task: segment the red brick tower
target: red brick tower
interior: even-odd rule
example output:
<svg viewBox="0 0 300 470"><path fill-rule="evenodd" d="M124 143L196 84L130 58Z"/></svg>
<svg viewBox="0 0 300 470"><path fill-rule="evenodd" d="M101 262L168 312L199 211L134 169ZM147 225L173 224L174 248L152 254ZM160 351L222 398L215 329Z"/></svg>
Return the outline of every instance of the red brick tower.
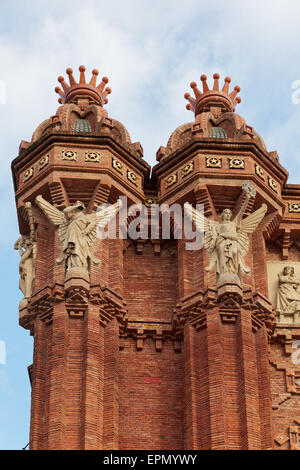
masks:
<svg viewBox="0 0 300 470"><path fill-rule="evenodd" d="M105 76L97 86L97 71L93 70L90 82L86 83L85 68L81 65L79 82L74 81L72 69L67 69L70 86L59 76L62 89L57 88L61 104L55 115L38 126L30 143L22 141L18 157L12 162L21 237L14 247L20 251L20 287L24 294L20 307L20 324L34 336L34 355L30 373L32 384L30 449L247 449L298 448L300 431L300 369L293 357L293 341L300 338L297 290L300 267L297 238L299 233L300 187L287 184L287 172L279 164L276 152L268 152L262 139L235 111L239 86L229 93L230 78L225 78L224 88L219 90L219 75L215 73L213 89L209 89L205 76L201 76L203 93L192 83L195 98L185 94L196 121L178 127L172 134L166 148L160 147L151 178L149 165L144 161L141 144L131 142L129 133L121 123L109 117L103 106L110 92ZM93 218L99 203L115 203L121 195L126 196L129 204L144 203L150 215L156 204L203 204L208 227L220 220L223 209L230 208L234 220L242 213L240 224L262 207L268 209L262 221L246 231L247 247L241 246L249 272L239 271L239 279L227 275L221 279L218 268L206 271L211 256L206 248L186 251L186 239L176 239L176 219L171 220L170 239L141 236L137 239L96 239L90 245L90 253L84 275L71 245L66 248L65 263L61 262L63 231L60 215L78 211L82 223ZM247 196L243 188L244 181L251 182L252 193ZM287 293L289 286L295 291L294 297Z"/></svg>

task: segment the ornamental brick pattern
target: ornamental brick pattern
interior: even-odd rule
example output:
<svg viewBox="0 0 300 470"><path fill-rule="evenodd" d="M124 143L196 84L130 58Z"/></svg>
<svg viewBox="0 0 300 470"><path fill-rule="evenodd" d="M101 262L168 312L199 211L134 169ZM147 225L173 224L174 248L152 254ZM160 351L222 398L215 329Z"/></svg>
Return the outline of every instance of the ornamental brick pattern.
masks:
<svg viewBox="0 0 300 470"><path fill-rule="evenodd" d="M30 449L300 449L300 366L292 362L293 342L300 339L300 325L276 325L275 305L271 295L267 267L269 262L299 263L300 205L300 186L287 184L288 173L280 164L276 152L268 152L262 138L234 111L240 100L238 86L229 94L230 78L226 77L223 89L219 89L219 76L215 73L213 89L209 90L206 77L202 75L203 93L192 83L195 98L185 94L195 115L195 122L182 125L172 133L166 147L160 147L151 177L140 143L133 143L124 125L110 117L103 107L110 92L106 76L97 87L97 71L93 70L91 82L86 83L85 70L81 65L79 83L75 81L71 69L67 69L70 86L59 76L62 89L58 88L60 105L56 114L35 129L31 142L21 142L19 153L12 163L20 233L26 237L31 232L24 202L31 202L37 243L36 274L31 297L20 308L20 324L34 336L33 363L30 372L32 387L30 441ZM252 273L242 275L241 294L218 293L215 272L207 273L208 256L205 250L186 251L185 240L175 240L172 231L170 240L97 240L94 252L102 263L90 265L90 283L65 284L64 266L54 262L61 252L55 229L35 203L35 196L40 195L60 210L79 200L85 204L87 213L91 213L101 202L115 203L120 195L127 196L129 203L152 203L203 203L205 216L217 219L225 206L237 213L243 201L242 182L249 180L258 193L247 207L248 215L264 202L269 207L266 216L251 238L246 261Z"/></svg>

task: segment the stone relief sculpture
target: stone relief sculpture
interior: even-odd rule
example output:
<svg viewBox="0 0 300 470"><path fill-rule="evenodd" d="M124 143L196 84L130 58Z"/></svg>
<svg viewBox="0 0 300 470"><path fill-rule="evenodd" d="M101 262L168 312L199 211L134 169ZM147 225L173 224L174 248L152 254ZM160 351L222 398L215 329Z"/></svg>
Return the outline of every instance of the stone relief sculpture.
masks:
<svg viewBox="0 0 300 470"><path fill-rule="evenodd" d="M198 230L204 231L204 247L211 256L209 265L205 270L209 272L216 266L217 278L218 284L225 282L231 282L240 284L240 276L241 272L250 273L250 269L245 265L244 258L248 251L249 247L249 235L253 233L263 218L267 210L266 204L264 204L251 215L243 219L243 216L248 204L250 198L255 197L256 193L255 188L248 182L243 182L242 189L245 194L245 199L240 210L236 217L232 221L232 211L229 209L224 209L221 216L222 222L209 219L186 202L185 206L188 214L194 220Z"/></svg>
<svg viewBox="0 0 300 470"><path fill-rule="evenodd" d="M293 266L285 266L281 274L278 275L279 286L277 296L277 306L276 310L278 315L279 323L300 323L300 293L299 291L300 279L296 278Z"/></svg>
<svg viewBox="0 0 300 470"><path fill-rule="evenodd" d="M20 303L20 307L26 306L28 300L32 294L33 284L35 277L35 269L36 251L37 245L35 236L35 232L31 209L31 203L26 201L25 206L27 211L29 219L30 231L30 236L28 237L22 236L15 242L14 247L15 250L18 250L21 257L19 265L19 273L20 277L19 282L19 287L24 296L24 297Z"/></svg>
<svg viewBox="0 0 300 470"><path fill-rule="evenodd" d="M84 213L85 205L78 200L74 205L67 207L62 211L56 208L42 197L39 194L36 198L36 203L53 224L58 226L58 238L62 245L62 251L61 256L55 261L59 264L64 262L66 269L66 276L70 275L75 272L81 273L87 278L89 273L90 262L98 264L100 260L93 256L92 249L97 236L96 231L99 226L104 228L111 218L117 215L122 203L119 201L108 208L102 209L98 212L87 214Z"/></svg>

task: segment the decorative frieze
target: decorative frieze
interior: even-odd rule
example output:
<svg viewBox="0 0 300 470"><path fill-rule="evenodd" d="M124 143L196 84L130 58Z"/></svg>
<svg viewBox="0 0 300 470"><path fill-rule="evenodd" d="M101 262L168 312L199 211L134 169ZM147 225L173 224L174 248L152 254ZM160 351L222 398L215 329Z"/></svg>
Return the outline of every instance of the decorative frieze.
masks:
<svg viewBox="0 0 300 470"><path fill-rule="evenodd" d="M114 158L112 160L112 167L118 172L123 175L123 164L118 160Z"/></svg>
<svg viewBox="0 0 300 470"><path fill-rule="evenodd" d="M278 184L273 178L269 177L268 180L269 185L272 190L276 192L278 192Z"/></svg>
<svg viewBox="0 0 300 470"><path fill-rule="evenodd" d="M62 160L72 161L76 161L77 159L77 152L72 150L63 150L62 153Z"/></svg>
<svg viewBox="0 0 300 470"><path fill-rule="evenodd" d="M28 169L24 171L23 176L23 182L25 182L32 178L34 173L34 169L35 168L32 167L28 168Z"/></svg>
<svg viewBox="0 0 300 470"><path fill-rule="evenodd" d="M170 175L166 178L165 183L166 189L173 185L177 182L177 173L173 173L175 174Z"/></svg>
<svg viewBox="0 0 300 470"><path fill-rule="evenodd" d="M85 162L100 162L100 154L101 153L97 152L90 151L85 153Z"/></svg>
<svg viewBox="0 0 300 470"><path fill-rule="evenodd" d="M206 160L206 167L209 168L221 168L222 166L222 159L219 157L212 156L214 157L209 156L209 158L207 155Z"/></svg>
<svg viewBox="0 0 300 470"><path fill-rule="evenodd" d="M265 180L265 173L263 169L260 165L256 164L255 167L255 171L258 176L263 180Z"/></svg>
<svg viewBox="0 0 300 470"><path fill-rule="evenodd" d="M49 161L49 155L47 154L48 155L44 155L38 162L38 170L41 171L44 167L48 165Z"/></svg>
<svg viewBox="0 0 300 470"><path fill-rule="evenodd" d="M289 202L288 205L288 212L291 213L300 213L300 201L299 203L293 202Z"/></svg>
<svg viewBox="0 0 300 470"><path fill-rule="evenodd" d="M136 174L129 170L127 170L127 179L135 185L137 186L138 184L138 179Z"/></svg>
<svg viewBox="0 0 300 470"><path fill-rule="evenodd" d="M245 167L245 165L244 158L240 158L230 157L229 159L228 157L229 167L231 169L244 169Z"/></svg>
<svg viewBox="0 0 300 470"><path fill-rule="evenodd" d="M146 207L151 207L152 205L157 204L157 199L153 197L148 197L147 199L146 197L145 203Z"/></svg>
<svg viewBox="0 0 300 470"><path fill-rule="evenodd" d="M194 161L189 161L181 170L181 174L183 178L194 171Z"/></svg>

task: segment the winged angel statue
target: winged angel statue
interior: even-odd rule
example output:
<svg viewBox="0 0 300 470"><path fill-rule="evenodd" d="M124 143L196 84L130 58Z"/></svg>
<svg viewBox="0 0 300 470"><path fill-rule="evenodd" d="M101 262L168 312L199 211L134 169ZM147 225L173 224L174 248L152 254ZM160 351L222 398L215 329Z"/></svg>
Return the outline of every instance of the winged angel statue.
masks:
<svg viewBox="0 0 300 470"><path fill-rule="evenodd" d="M241 208L236 216L232 221L232 211L228 208L223 210L221 217L222 221L220 222L206 218L204 215L187 203L185 205L187 215L194 221L198 230L204 231L204 247L210 255L210 261L209 265L205 270L210 272L215 265L219 283L222 276L229 278L228 273L239 278L241 271L249 274L250 270L245 264L244 257L248 253L249 245L249 235L254 232L263 218L267 210L267 205L264 204L251 215L243 219L243 215L247 207L249 200L256 195L256 189L248 182L243 182L242 189L246 196Z"/></svg>
<svg viewBox="0 0 300 470"><path fill-rule="evenodd" d="M36 203L53 224L58 227L58 238L62 245L62 251L61 256L55 261L59 264L65 261L66 271L67 274L71 268L82 268L88 272L90 262L99 263L99 259L93 256L91 250L97 237L97 230L103 230L107 224L119 211L121 207L121 202L120 200L114 204L90 214L84 214L85 205L78 200L73 206L68 206L62 211L57 209L40 195L36 196Z"/></svg>

